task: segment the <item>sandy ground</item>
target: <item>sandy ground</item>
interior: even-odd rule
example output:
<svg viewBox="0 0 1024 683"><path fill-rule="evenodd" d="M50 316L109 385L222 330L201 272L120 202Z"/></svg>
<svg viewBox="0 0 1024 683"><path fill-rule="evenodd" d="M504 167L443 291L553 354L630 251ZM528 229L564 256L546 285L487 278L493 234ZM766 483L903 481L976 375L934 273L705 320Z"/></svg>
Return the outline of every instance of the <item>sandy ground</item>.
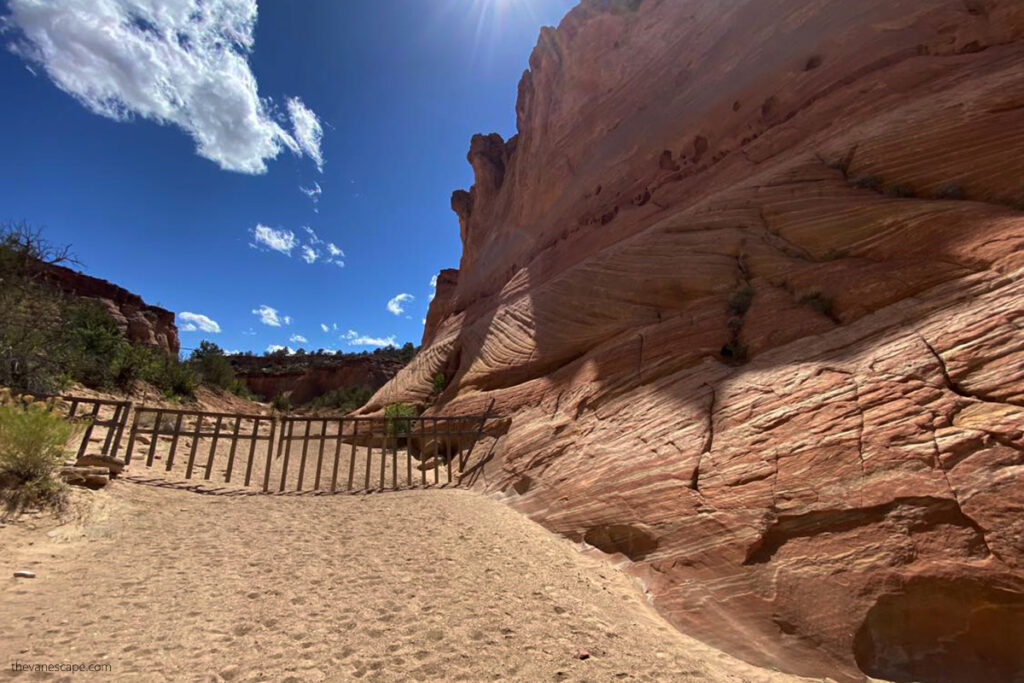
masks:
<svg viewBox="0 0 1024 683"><path fill-rule="evenodd" d="M109 673L64 675L64 679L187 680L431 680L616 681L620 680L781 681L794 679L752 667L676 632L651 609L631 579L496 502L464 490L431 490L330 497L219 497L117 481L103 492L77 491L74 518L60 526L46 517L29 517L0 527L0 677L35 681L44 675L12 672L12 664L68 663L109 664ZM36 579L14 579L14 570L34 570Z"/></svg>

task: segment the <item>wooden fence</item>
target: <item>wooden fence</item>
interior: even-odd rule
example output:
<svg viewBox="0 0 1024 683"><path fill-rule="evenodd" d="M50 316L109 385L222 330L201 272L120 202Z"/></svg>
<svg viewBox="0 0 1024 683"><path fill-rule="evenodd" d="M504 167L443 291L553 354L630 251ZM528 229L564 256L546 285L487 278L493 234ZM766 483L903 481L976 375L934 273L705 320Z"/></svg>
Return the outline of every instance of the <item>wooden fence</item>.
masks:
<svg viewBox="0 0 1024 683"><path fill-rule="evenodd" d="M120 401L71 396L36 394L33 398L46 401L53 400L57 406L65 408L69 421L85 424L75 455L80 458L85 455L101 455L117 457L132 407L131 401Z"/></svg>
<svg viewBox="0 0 1024 683"><path fill-rule="evenodd" d="M136 408L124 461L130 465L138 447L147 467L160 466L189 480L201 470L203 480L260 487L263 492L316 491L326 492L395 490L420 486L457 485L460 473L469 461L492 407L482 415L425 417L273 416L228 414L141 406Z"/></svg>

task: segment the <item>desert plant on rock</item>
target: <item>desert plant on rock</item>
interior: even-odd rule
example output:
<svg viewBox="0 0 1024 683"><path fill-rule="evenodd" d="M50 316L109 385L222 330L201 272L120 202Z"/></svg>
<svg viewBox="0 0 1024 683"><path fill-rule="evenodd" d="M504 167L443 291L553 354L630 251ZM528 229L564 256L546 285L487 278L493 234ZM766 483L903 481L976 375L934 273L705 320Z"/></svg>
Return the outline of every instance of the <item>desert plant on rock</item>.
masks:
<svg viewBox="0 0 1024 683"><path fill-rule="evenodd" d="M401 435L408 434L410 429L410 420L401 418L408 418L417 417L419 413L415 407L409 404L403 403L394 403L385 407L384 413L386 420L386 430L389 435Z"/></svg>

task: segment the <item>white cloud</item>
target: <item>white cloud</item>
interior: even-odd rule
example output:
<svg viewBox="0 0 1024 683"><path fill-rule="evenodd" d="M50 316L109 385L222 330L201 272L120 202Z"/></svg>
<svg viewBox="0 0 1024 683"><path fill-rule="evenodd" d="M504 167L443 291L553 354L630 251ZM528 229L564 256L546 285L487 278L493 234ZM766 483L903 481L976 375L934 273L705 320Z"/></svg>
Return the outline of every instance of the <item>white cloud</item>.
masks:
<svg viewBox="0 0 1024 683"><path fill-rule="evenodd" d="M400 293L387 302L387 310L395 315L402 315L405 311L404 305L416 299L413 295L406 293Z"/></svg>
<svg viewBox="0 0 1024 683"><path fill-rule="evenodd" d="M290 347L279 345L269 345L266 350L269 353L274 353L280 351L286 351L288 355L292 355L296 352Z"/></svg>
<svg viewBox="0 0 1024 683"><path fill-rule="evenodd" d="M180 329L185 332L190 332L201 331L207 333L216 334L222 332L218 323L205 315L189 312L182 312L178 314L178 318L184 322Z"/></svg>
<svg viewBox="0 0 1024 683"><path fill-rule="evenodd" d="M58 3L39 0L8 0L7 23L18 31L10 48L28 62L42 67L54 84L94 113L122 122L137 116L184 130L195 142L197 153L226 170L256 174L266 172L266 163L285 149L309 155L320 169L324 162L320 148L322 129L316 115L296 98L286 100L296 138L289 134L276 121L272 103L259 96L257 83L248 61L254 47L254 31L257 19L257 0L62 0Z"/></svg>
<svg viewBox="0 0 1024 683"><path fill-rule="evenodd" d="M314 182L311 188L299 186L299 190L313 201L315 205L318 201L323 191L318 182Z"/></svg>
<svg viewBox="0 0 1024 683"><path fill-rule="evenodd" d="M318 237L316 233L311 227L307 226L303 226L303 230L306 232L309 237L309 243L315 245L322 244L322 240Z"/></svg>
<svg viewBox="0 0 1024 683"><path fill-rule="evenodd" d="M431 289L428 300L431 301L435 298L438 276L434 275L431 279L429 284Z"/></svg>
<svg viewBox="0 0 1024 683"><path fill-rule="evenodd" d="M295 234L291 231L284 229L278 230L259 224L251 231L255 243L249 244L254 248L259 248L259 245L284 254L290 257L292 251L298 244Z"/></svg>
<svg viewBox="0 0 1024 683"><path fill-rule="evenodd" d="M341 337L351 346L381 347L392 346L398 346L394 335L386 337L375 337L361 334L354 330L350 329Z"/></svg>
<svg viewBox="0 0 1024 683"><path fill-rule="evenodd" d="M396 339L394 335L386 337L374 337L362 335L348 340L348 345L353 346L380 347L397 346Z"/></svg>
<svg viewBox="0 0 1024 683"><path fill-rule="evenodd" d="M295 343L299 343L303 344L308 343L308 339L303 336L298 334L293 334L289 339L290 342Z"/></svg>
<svg viewBox="0 0 1024 683"><path fill-rule="evenodd" d="M316 163L318 169L322 174L324 162L321 147L323 132L321 124L316 114L311 110L297 97L287 99L287 106L293 129L294 137L302 151Z"/></svg>
<svg viewBox="0 0 1024 683"><path fill-rule="evenodd" d="M268 326L275 327L279 327L291 324L291 318L288 316L280 316L278 310L264 304L257 309L253 309L252 313L260 318L260 322Z"/></svg>
<svg viewBox="0 0 1024 683"><path fill-rule="evenodd" d="M308 226L303 226L302 230L307 236L303 241L293 232L286 229L275 229L259 224L250 231L253 239L249 246L258 249L268 249L291 256L294 249L299 248L301 258L308 264L312 264L318 261L344 268L344 252L332 242L326 242L320 238L314 229ZM325 245L327 254L315 247Z"/></svg>
<svg viewBox="0 0 1024 683"><path fill-rule="evenodd" d="M330 328L329 329L328 325L322 323L320 326L322 330L324 333L328 333Z"/></svg>

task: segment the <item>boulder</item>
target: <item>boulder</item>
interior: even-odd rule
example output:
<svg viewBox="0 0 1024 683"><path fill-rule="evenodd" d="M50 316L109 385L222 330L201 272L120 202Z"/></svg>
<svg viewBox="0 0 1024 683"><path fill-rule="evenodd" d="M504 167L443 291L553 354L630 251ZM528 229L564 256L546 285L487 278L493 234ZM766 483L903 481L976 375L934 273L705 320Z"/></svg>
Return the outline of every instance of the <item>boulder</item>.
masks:
<svg viewBox="0 0 1024 683"><path fill-rule="evenodd" d="M70 467L65 466L59 471L59 475L64 481L70 485L83 487L95 490L105 487L109 483L110 477L110 471L105 467L80 467L78 466Z"/></svg>

